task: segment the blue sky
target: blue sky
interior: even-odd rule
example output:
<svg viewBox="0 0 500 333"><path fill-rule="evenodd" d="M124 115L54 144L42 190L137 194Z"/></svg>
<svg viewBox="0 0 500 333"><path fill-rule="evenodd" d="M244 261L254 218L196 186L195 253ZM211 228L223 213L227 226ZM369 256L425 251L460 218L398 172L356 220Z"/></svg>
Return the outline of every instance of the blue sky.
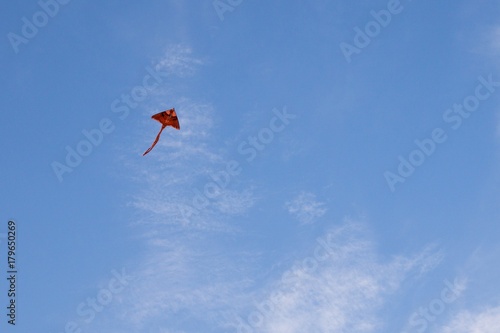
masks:
<svg viewBox="0 0 500 333"><path fill-rule="evenodd" d="M3 103L0 187L1 247L6 259L7 221L16 220L18 231L17 319L13 328L3 313L0 327L19 332L137 332L160 333L221 332L368 332L497 333L500 328L499 260L500 74L500 5L496 0L420 1L276 1L269 3L240 0L200 1L98 2L46 0L4 4L0 26L4 37L1 46ZM143 157L160 127L149 116L175 106L182 129L166 128L156 148ZM2 308L8 304L6 279L0 285Z"/></svg>

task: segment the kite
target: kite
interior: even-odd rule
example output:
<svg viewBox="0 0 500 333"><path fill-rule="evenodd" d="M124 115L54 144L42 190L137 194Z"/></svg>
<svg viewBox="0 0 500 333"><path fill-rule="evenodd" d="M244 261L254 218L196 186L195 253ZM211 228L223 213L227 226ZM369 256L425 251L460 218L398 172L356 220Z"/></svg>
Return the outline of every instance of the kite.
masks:
<svg viewBox="0 0 500 333"><path fill-rule="evenodd" d="M150 152L157 143L159 140L161 134L165 127L170 126L171 126L178 130L180 129L180 127L177 116L175 110L175 108L173 108L169 110L163 111L152 116L151 118L158 121L162 124L162 126L155 140L150 148L145 152L144 152L143 156Z"/></svg>

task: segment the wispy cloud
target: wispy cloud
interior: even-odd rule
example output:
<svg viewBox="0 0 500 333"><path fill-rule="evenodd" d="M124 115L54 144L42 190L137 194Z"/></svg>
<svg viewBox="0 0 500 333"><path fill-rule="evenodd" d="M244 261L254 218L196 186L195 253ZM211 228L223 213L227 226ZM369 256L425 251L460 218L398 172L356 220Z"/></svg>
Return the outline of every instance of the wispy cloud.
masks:
<svg viewBox="0 0 500 333"><path fill-rule="evenodd" d="M321 217L326 213L327 209L324 203L316 200L315 194L307 192L302 192L292 200L285 203L285 205L289 213L300 221L301 223L306 224L314 222L317 219Z"/></svg>
<svg viewBox="0 0 500 333"><path fill-rule="evenodd" d="M495 333L500 332L500 306L498 307L490 307L477 312L463 311L454 316L449 323L437 331L439 333Z"/></svg>
<svg viewBox="0 0 500 333"><path fill-rule="evenodd" d="M408 276L415 271L419 271L430 262L436 262L435 253L420 254L414 257L398 257L389 262L383 262L377 255L373 242L368 239L361 224L348 222L342 226L331 229L326 235L318 239L315 247L308 256L296 261L282 276L280 280L270 284L246 315L240 315L233 318L234 327L242 331L283 333L306 332L378 332L383 323L377 316L377 312Z"/></svg>
<svg viewBox="0 0 500 333"><path fill-rule="evenodd" d="M234 264L230 258L220 253L214 253L213 247L201 240L189 239L182 237L178 238L183 240L176 242L173 238L163 235L163 242L160 242L162 235L157 235L156 244L151 246L148 257L140 266L137 273L140 282L134 285L124 306L120 308L119 317L133 327L138 328L148 327L152 323L158 323L171 328L175 327L181 319L179 315L195 318L199 321L217 325L215 319L220 316L220 310L229 308L238 301L242 290L248 282L242 281L238 273L234 269ZM203 243L211 248L203 250L196 242Z"/></svg>
<svg viewBox="0 0 500 333"><path fill-rule="evenodd" d="M389 260L381 258L377 252L375 243L367 236L366 229L362 224L348 221L340 226L332 228L316 240L311 242L311 247L281 272L280 276L268 276L264 280L256 277L263 268L255 259L260 254L238 250L224 251L217 241L192 234L173 234L160 230L151 231L146 255L141 259L134 275L134 281L119 303L113 305L113 318L126 328L123 332L147 331L152 332L199 332L185 323L195 323L205 328L204 332L271 332L275 333L314 332L383 332L384 323L378 314L386 302L391 299L405 281L414 279L415 273L434 264L439 253L426 250L413 256L399 256Z"/></svg>
<svg viewBox="0 0 500 333"><path fill-rule="evenodd" d="M221 213L238 215L244 213L256 203L257 199L251 189L245 189L247 190L239 191L230 190L224 191L221 195L221 200L214 204Z"/></svg>
<svg viewBox="0 0 500 333"><path fill-rule="evenodd" d="M134 264L135 268L133 273L134 279L120 301L112 304L106 316L102 316L91 326L95 331L110 332L167 332L172 333L199 332L189 328L194 323L206 328L204 332L217 332L225 312L247 302L247 296L243 291L253 283L248 277L248 271L244 271L245 267L249 267L248 256L240 252L228 254L224 252L215 244L199 235L174 234L159 230L151 233L145 254Z"/></svg>
<svg viewBox="0 0 500 333"><path fill-rule="evenodd" d="M174 75L178 76L182 78L193 76L198 68L200 66L204 64L203 60L194 56L192 48L190 46L180 44L174 45L167 48L164 56L157 62L155 70L164 70Z"/></svg>

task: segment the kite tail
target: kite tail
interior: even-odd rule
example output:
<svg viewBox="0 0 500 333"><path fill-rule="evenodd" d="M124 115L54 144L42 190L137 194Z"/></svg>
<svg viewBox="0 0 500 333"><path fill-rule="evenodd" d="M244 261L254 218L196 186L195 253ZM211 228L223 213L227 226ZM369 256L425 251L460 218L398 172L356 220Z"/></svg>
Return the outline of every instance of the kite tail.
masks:
<svg viewBox="0 0 500 333"><path fill-rule="evenodd" d="M143 153L143 157L144 156L152 150L155 145L156 145L159 140L161 134L163 130L166 126L162 126L162 127L159 132L158 135L157 135L155 140L152 145L148 150Z"/></svg>

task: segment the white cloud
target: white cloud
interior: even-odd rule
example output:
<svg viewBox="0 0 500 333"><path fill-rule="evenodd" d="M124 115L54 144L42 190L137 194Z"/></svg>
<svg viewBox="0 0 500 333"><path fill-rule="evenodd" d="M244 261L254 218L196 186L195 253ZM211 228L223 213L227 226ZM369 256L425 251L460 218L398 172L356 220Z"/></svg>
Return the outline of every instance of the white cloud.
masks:
<svg viewBox="0 0 500 333"><path fill-rule="evenodd" d="M401 284L431 262L436 262L435 254L426 250L414 256L408 257L399 256L388 261L378 257L374 244L367 236L362 225L347 221L343 226L333 228L317 240L312 242L310 250L297 260L279 276L269 277L263 282L255 278L263 268L255 264L256 253L228 251L222 251L217 242L195 234L173 234L160 230L153 230L149 236L150 241L147 250L133 274L134 280L121 295L121 302L113 303L105 316L100 316L97 324L99 328L122 326L122 332L199 332L184 324L196 322L207 332L269 332L278 333L313 332L383 332L384 324L378 314L385 304L400 288Z"/></svg>
<svg viewBox="0 0 500 333"><path fill-rule="evenodd" d="M234 298L235 281L230 281L231 268L224 257L216 256L212 253L210 258L205 254L194 249L178 243L174 246L171 238L165 238L162 244L151 252L148 259L141 266L138 272L139 282L131 287L132 291L126 305L122 309L121 318L135 327L145 327L151 322L158 322L173 321L178 313L188 311L190 316L201 318L210 321L206 316L210 317L217 308L227 307ZM222 276L229 280L223 282Z"/></svg>
<svg viewBox="0 0 500 333"><path fill-rule="evenodd" d="M245 212L255 204L256 200L252 190L249 189L242 191L226 190L221 193L221 200L217 201L215 204L216 207L221 213L235 215L243 214Z"/></svg>
<svg viewBox="0 0 500 333"><path fill-rule="evenodd" d="M242 297L247 297L243 291L251 282L242 271L235 269L238 265L235 260L245 266L245 255L240 253L234 258L214 249L213 244L195 236L177 235L160 232L152 232L151 238L155 242L149 242L146 252L134 266L133 280L120 295L121 300L110 304L106 310L106 315L97 317L87 328L94 331L111 332L166 332L171 333L192 332L186 324L196 322L207 328L204 332L214 332L208 328L217 328L223 317L224 312L246 302Z"/></svg>
<svg viewBox="0 0 500 333"><path fill-rule="evenodd" d="M301 223L305 224L314 222L318 218L322 217L326 212L327 210L324 203L316 201L316 197L314 194L306 192L301 192L297 197L290 201L285 204L286 207L289 213L300 221Z"/></svg>
<svg viewBox="0 0 500 333"><path fill-rule="evenodd" d="M386 299L399 288L402 282L415 271L420 271L431 262L436 262L435 253L420 254L412 258L399 257L383 264L374 251L373 245L364 235L362 226L354 223L348 223L342 227L333 229L318 241L310 255L298 261L283 274L282 278L266 291L266 295L255 301L255 305L244 314L232 318L234 328L243 332L263 332L284 333L307 332L379 332L383 324L377 317L377 311L381 309Z"/></svg>
<svg viewBox="0 0 500 333"><path fill-rule="evenodd" d="M485 309L479 312L473 313L469 311L463 311L459 313L451 319L450 323L438 330L439 333L496 333L500 332L500 306L498 307L493 307Z"/></svg>
<svg viewBox="0 0 500 333"><path fill-rule="evenodd" d="M200 59L193 56L192 48L186 45L177 44L172 46L168 47L163 58L156 63L155 70L164 70L171 74L178 76L182 78L193 76L198 68L200 66L204 64L203 60Z"/></svg>

